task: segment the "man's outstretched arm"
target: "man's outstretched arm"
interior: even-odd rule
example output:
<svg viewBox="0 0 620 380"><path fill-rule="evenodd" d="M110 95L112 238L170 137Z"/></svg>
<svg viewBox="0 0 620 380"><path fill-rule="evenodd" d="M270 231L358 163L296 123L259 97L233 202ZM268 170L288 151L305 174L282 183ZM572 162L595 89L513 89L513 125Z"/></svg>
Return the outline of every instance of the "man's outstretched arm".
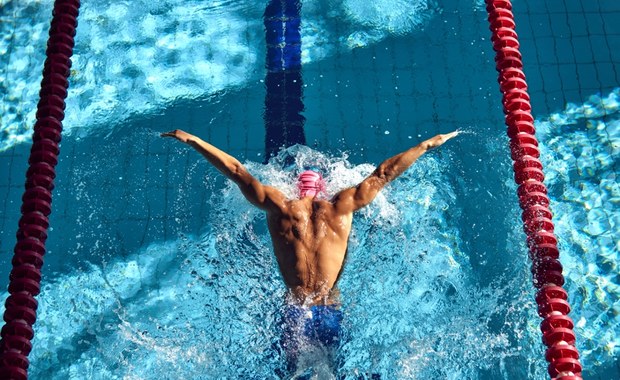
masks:
<svg viewBox="0 0 620 380"><path fill-rule="evenodd" d="M357 186L343 190L334 197L334 205L339 213L350 213L364 207L373 201L378 193L385 185L399 176L415 162L418 158L431 149L440 146L448 140L458 135L458 131L445 134L441 134L424 141L408 150L386 160L377 167L374 172Z"/></svg>
<svg viewBox="0 0 620 380"><path fill-rule="evenodd" d="M266 210L272 210L277 209L285 197L281 192L272 187L264 185L250 174L247 170L237 159L223 151L199 138L189 133L179 130L175 130L170 132L162 133L161 137L172 137L192 147L201 154L217 169L223 174L237 184L241 191L248 201L257 207Z"/></svg>

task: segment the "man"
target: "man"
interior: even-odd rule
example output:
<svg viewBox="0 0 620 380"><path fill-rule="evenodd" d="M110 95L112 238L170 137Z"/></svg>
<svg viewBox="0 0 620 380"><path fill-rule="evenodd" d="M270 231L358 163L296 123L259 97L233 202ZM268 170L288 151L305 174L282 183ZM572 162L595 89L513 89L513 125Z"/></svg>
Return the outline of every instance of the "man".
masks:
<svg viewBox="0 0 620 380"><path fill-rule="evenodd" d="M401 174L428 150L439 146L457 135L458 131L447 134L440 134L381 163L372 174L356 186L340 191L330 200L318 199L317 195L325 190L321 174L311 171L302 172L298 179L299 199L289 199L278 189L263 184L253 177L238 160L199 138L180 130L162 133L162 137L172 137L193 147L224 175L236 183L247 200L255 206L267 213L267 220L276 258L284 281L289 290L290 299L284 317L283 345L290 362L295 360L303 342L318 342L324 345L330 345L338 341L342 316L335 286L343 269L354 212L369 204L383 187Z"/></svg>

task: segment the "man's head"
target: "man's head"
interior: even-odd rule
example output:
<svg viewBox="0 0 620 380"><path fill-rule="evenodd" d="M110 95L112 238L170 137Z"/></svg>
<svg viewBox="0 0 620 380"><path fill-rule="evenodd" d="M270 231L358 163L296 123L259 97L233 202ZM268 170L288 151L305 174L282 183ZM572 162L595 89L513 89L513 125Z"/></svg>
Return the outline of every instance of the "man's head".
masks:
<svg viewBox="0 0 620 380"><path fill-rule="evenodd" d="M300 199L309 196L316 197L320 193L325 191L325 184L323 179L321 175L317 172L310 170L306 170L299 175L297 184L300 194Z"/></svg>

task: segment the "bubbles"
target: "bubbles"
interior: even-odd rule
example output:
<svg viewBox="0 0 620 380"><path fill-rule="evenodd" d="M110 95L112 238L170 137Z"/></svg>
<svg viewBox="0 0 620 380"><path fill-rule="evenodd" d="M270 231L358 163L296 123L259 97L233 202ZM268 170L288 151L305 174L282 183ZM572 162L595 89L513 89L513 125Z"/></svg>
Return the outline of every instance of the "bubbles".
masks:
<svg viewBox="0 0 620 380"><path fill-rule="evenodd" d="M465 127L460 127L455 131L459 134L457 135L479 135L479 133L477 129L476 130L477 126L469 126Z"/></svg>
<svg viewBox="0 0 620 380"><path fill-rule="evenodd" d="M384 0L370 2L362 0L348 0L343 3L346 11L351 18L365 25L380 29L391 33L402 34L407 33L423 24L429 19L434 7L431 1L408 1L404 0L392 1L382 1Z"/></svg>

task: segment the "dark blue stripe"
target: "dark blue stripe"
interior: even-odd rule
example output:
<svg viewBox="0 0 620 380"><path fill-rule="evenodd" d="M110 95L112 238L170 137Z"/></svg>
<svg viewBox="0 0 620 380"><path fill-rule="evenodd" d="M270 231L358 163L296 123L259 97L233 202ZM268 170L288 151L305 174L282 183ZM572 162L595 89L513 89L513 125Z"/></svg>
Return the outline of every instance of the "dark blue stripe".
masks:
<svg viewBox="0 0 620 380"><path fill-rule="evenodd" d="M280 148L298 144L305 144L304 124L306 118L301 114L304 111L301 68L301 35L300 30L301 20L300 16L301 4L298 0L273 0L267 5L264 16L267 49L266 63L267 73L265 82L266 92L264 117L266 132L266 160L276 154Z"/></svg>

